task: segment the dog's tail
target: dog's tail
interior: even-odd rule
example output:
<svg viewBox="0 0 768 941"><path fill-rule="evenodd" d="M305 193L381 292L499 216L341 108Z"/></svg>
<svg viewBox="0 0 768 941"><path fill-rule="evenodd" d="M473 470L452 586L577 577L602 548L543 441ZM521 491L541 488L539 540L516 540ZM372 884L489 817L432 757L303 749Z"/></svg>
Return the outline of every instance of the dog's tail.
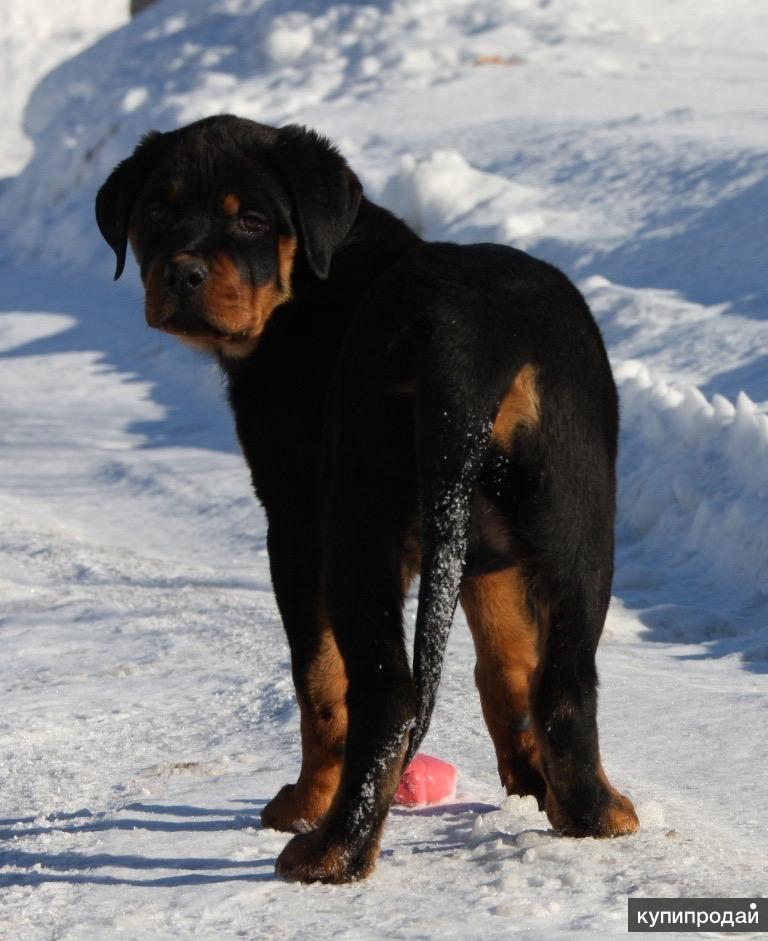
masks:
<svg viewBox="0 0 768 941"><path fill-rule="evenodd" d="M434 374L423 384L419 384L415 400L416 440L420 495L422 562L414 645L413 668L417 699L417 709L404 766L413 758L428 729L436 697L447 640L458 599L468 550L472 496L489 444L499 397L497 390L478 391L477 373L464 375L465 388L455 382L441 384Z"/></svg>

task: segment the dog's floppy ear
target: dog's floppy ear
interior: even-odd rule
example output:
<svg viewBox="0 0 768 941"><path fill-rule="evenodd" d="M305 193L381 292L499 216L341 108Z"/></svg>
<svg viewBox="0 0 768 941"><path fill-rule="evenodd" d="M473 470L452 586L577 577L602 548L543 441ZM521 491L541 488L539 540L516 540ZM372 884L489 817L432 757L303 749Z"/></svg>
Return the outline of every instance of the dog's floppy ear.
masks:
<svg viewBox="0 0 768 941"><path fill-rule="evenodd" d="M273 151L277 170L287 185L293 204L308 263L315 274L322 279L327 277L333 253L347 235L356 217L362 195L362 185L344 159L329 141L315 132L298 125L288 125L280 129Z"/></svg>
<svg viewBox="0 0 768 941"><path fill-rule="evenodd" d="M162 148L161 141L166 136L156 131L150 131L142 137L132 155L117 165L97 194L95 206L96 220L101 233L116 255L115 281L122 275L125 263L130 216L134 203Z"/></svg>

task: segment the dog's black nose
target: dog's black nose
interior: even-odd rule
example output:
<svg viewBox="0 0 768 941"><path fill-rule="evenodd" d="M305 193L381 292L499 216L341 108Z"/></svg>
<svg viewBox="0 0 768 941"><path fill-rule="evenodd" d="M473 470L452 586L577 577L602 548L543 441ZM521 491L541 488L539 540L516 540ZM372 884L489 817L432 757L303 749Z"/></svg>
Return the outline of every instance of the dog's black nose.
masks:
<svg viewBox="0 0 768 941"><path fill-rule="evenodd" d="M182 295L190 294L197 290L207 277L208 269L204 262L197 258L183 257L174 259L167 263L164 272L164 280L167 287L176 293Z"/></svg>

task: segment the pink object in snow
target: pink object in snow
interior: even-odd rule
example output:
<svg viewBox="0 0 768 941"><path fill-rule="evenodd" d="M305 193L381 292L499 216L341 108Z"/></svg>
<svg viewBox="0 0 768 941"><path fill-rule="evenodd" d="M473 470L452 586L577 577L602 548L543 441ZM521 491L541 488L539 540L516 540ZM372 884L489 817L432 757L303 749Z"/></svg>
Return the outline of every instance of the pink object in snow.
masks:
<svg viewBox="0 0 768 941"><path fill-rule="evenodd" d="M394 797L394 803L406 806L433 804L456 795L457 769L452 764L422 753L418 752L403 774Z"/></svg>

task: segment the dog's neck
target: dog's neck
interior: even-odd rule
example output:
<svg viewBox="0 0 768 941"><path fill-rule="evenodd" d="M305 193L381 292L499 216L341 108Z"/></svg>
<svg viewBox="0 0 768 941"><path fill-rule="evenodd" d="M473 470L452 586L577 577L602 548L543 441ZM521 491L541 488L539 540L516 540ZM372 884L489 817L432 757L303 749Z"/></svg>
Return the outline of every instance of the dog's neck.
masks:
<svg viewBox="0 0 768 941"><path fill-rule="evenodd" d="M388 210L372 202L363 195L355 221L347 237L340 247L335 257L358 249L368 254L373 253L383 258L390 257L393 261L406 251L418 244L422 240L407 224Z"/></svg>
<svg viewBox="0 0 768 941"><path fill-rule="evenodd" d="M359 299L372 283L403 255L421 242L420 238L401 220L385 209L363 197L357 215L350 231L333 256L329 278L324 286L309 270L303 259L298 259L294 276L294 296L298 302L306 292L316 296L319 288L322 293L339 294L349 298L356 305L355 296Z"/></svg>

